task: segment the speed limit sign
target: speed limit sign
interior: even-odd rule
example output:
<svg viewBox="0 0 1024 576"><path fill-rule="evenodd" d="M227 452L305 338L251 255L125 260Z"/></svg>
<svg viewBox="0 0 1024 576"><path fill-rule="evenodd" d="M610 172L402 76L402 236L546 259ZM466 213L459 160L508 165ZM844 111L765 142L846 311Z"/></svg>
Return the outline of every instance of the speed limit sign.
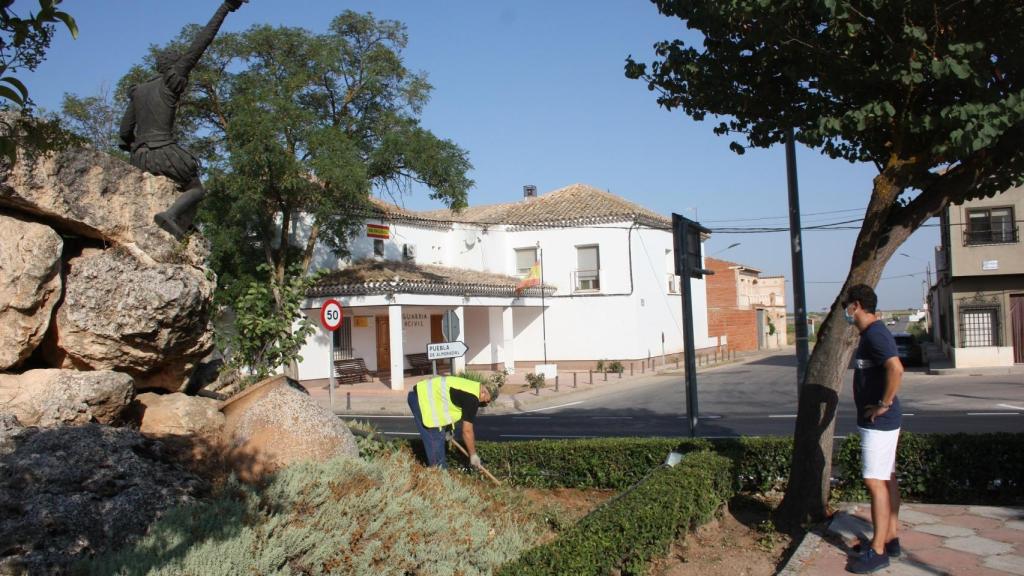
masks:
<svg viewBox="0 0 1024 576"><path fill-rule="evenodd" d="M341 303L333 299L328 299L322 304L320 316L321 322L325 329L332 331L337 330L342 325L343 313Z"/></svg>

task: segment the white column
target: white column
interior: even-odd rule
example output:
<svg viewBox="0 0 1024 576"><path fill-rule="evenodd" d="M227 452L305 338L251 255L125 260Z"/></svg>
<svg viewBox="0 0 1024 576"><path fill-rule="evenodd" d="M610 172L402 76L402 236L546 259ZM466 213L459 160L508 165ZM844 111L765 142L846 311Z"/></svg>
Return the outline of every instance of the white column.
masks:
<svg viewBox="0 0 1024 576"><path fill-rule="evenodd" d="M492 365L496 365L502 362L504 345L504 333L502 323L503 318L502 311L504 309L497 307L488 307L488 325L489 361Z"/></svg>
<svg viewBox="0 0 1024 576"><path fill-rule="evenodd" d="M403 334L402 305L391 305L388 307L389 321L390 359L391 381L391 390L404 390L404 357Z"/></svg>
<svg viewBox="0 0 1024 576"><path fill-rule="evenodd" d="M459 340L464 342L467 340L466 333L466 325L464 319L464 307L458 306L453 309L458 319L458 325L460 329L460 333ZM453 358L453 372L457 374L465 370L466 364L465 356Z"/></svg>
<svg viewBox="0 0 1024 576"><path fill-rule="evenodd" d="M504 307L501 311L501 325L503 340L503 361L506 369L511 374L515 373L514 333L513 316L513 307Z"/></svg>

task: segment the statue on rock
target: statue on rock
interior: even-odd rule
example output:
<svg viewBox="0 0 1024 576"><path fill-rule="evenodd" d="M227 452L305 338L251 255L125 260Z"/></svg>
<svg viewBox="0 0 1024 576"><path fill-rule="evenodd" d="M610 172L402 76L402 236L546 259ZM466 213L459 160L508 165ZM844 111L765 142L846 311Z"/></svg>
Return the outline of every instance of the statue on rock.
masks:
<svg viewBox="0 0 1024 576"><path fill-rule="evenodd" d="M215 37L227 14L236 10L247 0L225 0L205 27L198 34L185 52L166 50L158 54L156 64L159 75L141 84L131 87L129 91L129 103L120 125L120 148L131 153L131 164L150 173L170 178L184 191L168 209L155 215L154 220L161 228L180 240L190 227L195 208L206 194L199 177L199 162L194 156L177 144L173 132L178 103L188 84L189 75Z"/></svg>

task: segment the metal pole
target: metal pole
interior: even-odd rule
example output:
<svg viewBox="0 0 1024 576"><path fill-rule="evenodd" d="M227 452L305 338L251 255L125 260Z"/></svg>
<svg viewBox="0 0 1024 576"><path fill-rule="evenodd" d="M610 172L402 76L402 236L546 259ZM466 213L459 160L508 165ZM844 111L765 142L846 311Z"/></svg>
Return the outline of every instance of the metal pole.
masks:
<svg viewBox="0 0 1024 576"><path fill-rule="evenodd" d="M543 251L538 240L537 244L538 252L538 256L540 264L540 282L542 306L542 329L543 347L544 365L548 364L546 345L546 312L544 288L544 272Z"/></svg>
<svg viewBox="0 0 1024 576"><path fill-rule="evenodd" d="M797 373L798 395L805 378L809 354L809 342L807 328L806 295L803 263L802 240L796 161L794 130L789 128L785 146L789 203L789 213L792 259L793 285L795 312L796 350L798 366Z"/></svg>
<svg viewBox="0 0 1024 576"><path fill-rule="evenodd" d="M688 232L688 224L686 219L680 219L680 226L674 226L675 231L682 238L674 244L683 249L682 260L682 295L685 360L685 367L687 414L690 436L695 438L696 434L698 412L697 400L696 357L694 343L693 316L693 309L691 287L691 276L690 263L685 244Z"/></svg>
<svg viewBox="0 0 1024 576"><path fill-rule="evenodd" d="M333 360L334 352L334 333L328 330L328 336L331 343L329 357L329 384L330 406L332 415L335 414L335 387L336 383L335 378L335 369Z"/></svg>

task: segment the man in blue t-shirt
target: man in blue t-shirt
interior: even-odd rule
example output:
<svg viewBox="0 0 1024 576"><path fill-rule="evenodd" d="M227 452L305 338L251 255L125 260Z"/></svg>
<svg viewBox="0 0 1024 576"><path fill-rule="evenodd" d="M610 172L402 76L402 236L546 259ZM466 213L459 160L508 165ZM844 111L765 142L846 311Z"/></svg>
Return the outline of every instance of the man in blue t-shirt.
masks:
<svg viewBox="0 0 1024 576"><path fill-rule="evenodd" d="M895 473L895 458L901 423L902 412L897 394L901 385L903 370L894 338L876 313L877 297L873 288L859 283L848 290L842 302L846 320L858 329L861 337L856 352L853 390L862 449L862 474L871 498L872 521L874 533L870 547L861 546L863 553L852 561L846 569L855 573L869 573L889 566L889 557L899 556L901 552L897 532L900 498Z"/></svg>

